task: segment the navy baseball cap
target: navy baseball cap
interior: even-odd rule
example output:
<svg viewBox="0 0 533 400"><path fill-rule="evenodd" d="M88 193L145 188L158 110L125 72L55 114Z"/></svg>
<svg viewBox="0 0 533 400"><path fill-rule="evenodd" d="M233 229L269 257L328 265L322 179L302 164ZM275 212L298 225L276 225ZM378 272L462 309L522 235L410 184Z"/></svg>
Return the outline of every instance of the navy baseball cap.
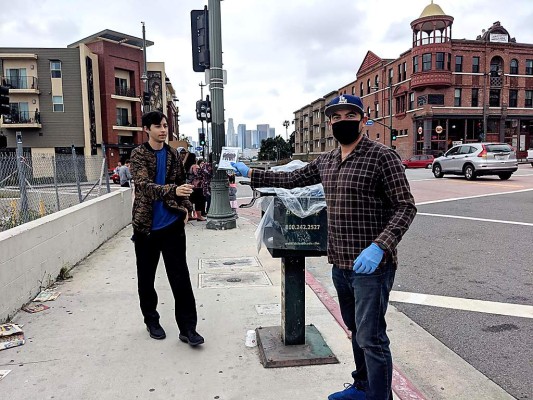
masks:
<svg viewBox="0 0 533 400"><path fill-rule="evenodd" d="M363 118L364 116L363 104L361 100L358 96L350 95L341 95L336 97L327 104L324 111L326 116L329 117L336 111L340 109L351 109L360 114Z"/></svg>

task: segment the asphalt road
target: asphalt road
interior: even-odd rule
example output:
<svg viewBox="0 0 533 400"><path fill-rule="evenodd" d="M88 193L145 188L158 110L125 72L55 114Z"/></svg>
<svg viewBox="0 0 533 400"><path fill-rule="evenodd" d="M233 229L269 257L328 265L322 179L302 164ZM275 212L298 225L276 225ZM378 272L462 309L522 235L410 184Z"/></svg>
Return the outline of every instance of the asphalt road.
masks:
<svg viewBox="0 0 533 400"><path fill-rule="evenodd" d="M471 299L510 304L533 305L533 258L532 254L533 232L533 189L533 167L524 163L509 181L502 181L497 177L484 177L468 183L463 177L434 178L430 170L406 170L419 213L399 246L400 268L396 276L394 291L419 293L465 299L465 305ZM531 381L533 374L533 349L531 345L533 334L533 320L529 318L477 312L401 302L392 302L396 307L485 375L518 399L533 399L533 387ZM336 296L330 277L330 267L324 258L309 258L306 266L326 288L331 295ZM238 210L245 217L258 220L258 208ZM251 188L239 185L238 198L251 197ZM241 204L250 201L242 198Z"/></svg>

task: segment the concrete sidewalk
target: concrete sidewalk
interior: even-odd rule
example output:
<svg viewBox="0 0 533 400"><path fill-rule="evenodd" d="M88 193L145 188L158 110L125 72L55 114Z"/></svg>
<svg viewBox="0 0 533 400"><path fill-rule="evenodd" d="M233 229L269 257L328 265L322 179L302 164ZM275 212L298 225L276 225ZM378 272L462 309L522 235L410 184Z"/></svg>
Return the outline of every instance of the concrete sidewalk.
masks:
<svg viewBox="0 0 533 400"><path fill-rule="evenodd" d="M11 369L11 373L0 382L0 391L10 399L95 399L264 400L284 399L291 400L326 399L328 394L341 389L344 382L348 382L353 365L350 342L345 333L310 288L306 287L306 324L315 324L341 364L285 368L264 369L259 360L258 349L244 347L246 331L261 326L280 325L280 314L259 315L255 306L280 304L280 261L272 258L263 248L258 255L254 235L255 225L245 218L239 218L237 229L226 231L205 230L205 223L193 222L187 225L189 267L196 297L199 317L198 331L205 336L206 344L195 349L179 341L173 314L173 299L161 260L156 283L159 295L161 320L168 337L162 341L151 340L146 332L138 305L135 258L129 225L72 270L73 278L56 286L63 293L56 301L46 303L51 309L36 314L18 313L13 321L23 326L27 341L25 345L0 352L0 369ZM388 319L395 364L428 399L512 399L506 393L391 306ZM200 260L233 258L238 257L257 257L258 266L238 267L199 268ZM267 277L262 286L254 285L219 287L229 275L255 271L257 276ZM200 274L204 285L212 283L214 287L198 287Z"/></svg>

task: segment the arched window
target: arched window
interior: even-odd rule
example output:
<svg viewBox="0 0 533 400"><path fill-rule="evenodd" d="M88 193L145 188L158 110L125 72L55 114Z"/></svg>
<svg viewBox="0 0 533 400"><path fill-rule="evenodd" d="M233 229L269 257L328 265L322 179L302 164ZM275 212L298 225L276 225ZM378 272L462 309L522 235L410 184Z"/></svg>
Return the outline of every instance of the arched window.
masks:
<svg viewBox="0 0 533 400"><path fill-rule="evenodd" d="M366 115L369 119L370 117L371 109L369 105L367 108L367 115Z"/></svg>
<svg viewBox="0 0 533 400"><path fill-rule="evenodd" d="M518 74L518 60L514 59L512 59L510 63L510 74Z"/></svg>
<svg viewBox="0 0 533 400"><path fill-rule="evenodd" d="M364 94L364 85L362 81L360 84L360 96L361 98Z"/></svg>
<svg viewBox="0 0 533 400"><path fill-rule="evenodd" d="M377 88L379 88L379 77L377 74L375 77L375 83L374 81L375 85L373 85Z"/></svg>
<svg viewBox="0 0 533 400"><path fill-rule="evenodd" d="M367 94L370 94L371 92L371 82L369 78L367 81Z"/></svg>

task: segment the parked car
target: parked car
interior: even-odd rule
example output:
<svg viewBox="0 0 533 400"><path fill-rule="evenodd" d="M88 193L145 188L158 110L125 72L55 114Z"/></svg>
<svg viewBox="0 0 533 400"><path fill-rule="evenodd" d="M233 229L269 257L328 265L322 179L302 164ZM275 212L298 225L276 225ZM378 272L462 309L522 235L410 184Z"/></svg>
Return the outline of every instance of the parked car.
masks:
<svg viewBox="0 0 533 400"><path fill-rule="evenodd" d="M509 179L514 172L518 169L518 164L515 151L510 145L503 143L471 143L452 147L442 156L435 159L432 166L433 173L436 178L441 178L446 174L464 175L467 180L472 180L479 176L486 175L498 175L500 179L505 180Z"/></svg>
<svg viewBox="0 0 533 400"><path fill-rule="evenodd" d="M110 181L111 179L114 184L120 184L120 178L118 173L113 173L110 177Z"/></svg>
<svg viewBox="0 0 533 400"><path fill-rule="evenodd" d="M402 164L403 164L405 168L431 168L432 164L434 160L434 156L432 155L415 155L408 159L404 160L402 160Z"/></svg>
<svg viewBox="0 0 533 400"><path fill-rule="evenodd" d="M531 163L531 166L533 166L533 149L529 149L527 153L527 161Z"/></svg>

